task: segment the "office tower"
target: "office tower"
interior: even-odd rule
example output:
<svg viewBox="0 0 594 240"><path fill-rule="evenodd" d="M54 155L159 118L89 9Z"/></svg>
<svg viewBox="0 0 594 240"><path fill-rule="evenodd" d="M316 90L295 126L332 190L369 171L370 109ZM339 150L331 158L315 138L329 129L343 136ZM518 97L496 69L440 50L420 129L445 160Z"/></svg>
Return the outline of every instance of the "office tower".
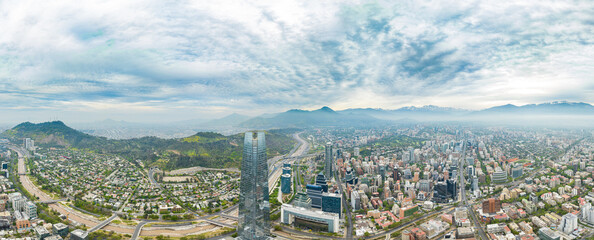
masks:
<svg viewBox="0 0 594 240"><path fill-rule="evenodd" d="M454 179L450 179L446 181L447 185L447 190L449 199L450 198L455 199L457 195L457 181Z"/></svg>
<svg viewBox="0 0 594 240"><path fill-rule="evenodd" d="M466 160L467 160L467 164L470 165L474 165L474 158L472 157L467 157Z"/></svg>
<svg viewBox="0 0 594 240"><path fill-rule="evenodd" d="M434 201L437 203L444 203L448 202L448 191L446 182L437 182L434 187L433 201Z"/></svg>
<svg viewBox="0 0 594 240"><path fill-rule="evenodd" d="M268 171L268 167L266 155L266 149L265 136L264 132L257 132L257 136L252 132L246 132L244 140L244 148L242 164L240 189L239 206L238 234L240 239L247 240L252 240L267 239L270 234L270 220L269 216L270 212L269 198Z"/></svg>
<svg viewBox="0 0 594 240"><path fill-rule="evenodd" d="M385 170L386 168L384 164L380 164L379 167L379 173L382 179L382 182L385 178Z"/></svg>
<svg viewBox="0 0 594 240"><path fill-rule="evenodd" d="M358 147L354 147L354 154L352 154L356 157L359 157L360 155L360 148Z"/></svg>
<svg viewBox="0 0 594 240"><path fill-rule="evenodd" d="M342 213L342 194L332 193L323 193L322 196L322 211L326 212L337 213L340 217Z"/></svg>
<svg viewBox="0 0 594 240"><path fill-rule="evenodd" d="M404 178L406 179L410 179L412 178L412 174L410 168L409 170L408 168L404 170Z"/></svg>
<svg viewBox="0 0 594 240"><path fill-rule="evenodd" d="M476 175L473 177L472 186L472 190L474 191L478 191L479 189L479 181L477 176Z"/></svg>
<svg viewBox="0 0 594 240"><path fill-rule="evenodd" d="M323 173L320 172L316 177L315 184L316 185L321 187L323 191L324 192L328 192L328 188L327 181Z"/></svg>
<svg viewBox="0 0 594 240"><path fill-rule="evenodd" d="M332 168L332 159L333 161L332 152L332 145L329 141L326 145L325 150L325 162L324 175L331 180L333 171Z"/></svg>
<svg viewBox="0 0 594 240"><path fill-rule="evenodd" d="M308 209L311 208L311 200L306 194L302 192L297 192L299 193L296 193L293 203L294 206L301 207Z"/></svg>
<svg viewBox="0 0 594 240"><path fill-rule="evenodd" d="M415 160L414 148L410 147L408 148L409 154L409 160L410 162L414 162Z"/></svg>
<svg viewBox="0 0 594 240"><path fill-rule="evenodd" d="M497 167L492 175L492 179L494 183L505 183L507 180L507 173L504 171L499 167Z"/></svg>
<svg viewBox="0 0 594 240"><path fill-rule="evenodd" d="M354 210L359 210L361 206L361 198L358 191L352 191L351 194L351 208Z"/></svg>
<svg viewBox="0 0 594 240"><path fill-rule="evenodd" d="M475 172L475 170L473 166L468 166L467 169L467 174L469 179L473 177L471 176L474 176Z"/></svg>
<svg viewBox="0 0 594 240"><path fill-rule="evenodd" d="M483 213L490 213L490 214L499 212L501 209L501 203L499 199L491 198L488 199L483 201L482 203L482 207Z"/></svg>
<svg viewBox="0 0 594 240"><path fill-rule="evenodd" d="M399 181L397 180L401 180L401 174L396 166L395 168L394 166L393 172L393 176L394 182Z"/></svg>
<svg viewBox="0 0 594 240"><path fill-rule="evenodd" d="M420 180L419 183L419 189L420 191L429 192L431 187L430 185L430 181L428 180Z"/></svg>
<svg viewBox="0 0 594 240"><path fill-rule="evenodd" d="M518 178L522 176L523 174L523 169L522 165L518 165L514 167L513 167L511 171L512 171L512 178Z"/></svg>
<svg viewBox="0 0 594 240"><path fill-rule="evenodd" d="M291 184L292 186L291 179L291 174L285 174L281 175L281 191L283 194L287 194L291 193Z"/></svg>
<svg viewBox="0 0 594 240"><path fill-rule="evenodd" d="M578 220L577 216L571 213L568 213L563 216L560 224L559 225L558 229L563 232L567 234L569 234L571 233L578 228Z"/></svg>
<svg viewBox="0 0 594 240"><path fill-rule="evenodd" d="M322 206L322 196L323 190L321 186L308 184L307 186L306 184L306 192L308 196L311 200L311 207L316 208L321 208Z"/></svg>

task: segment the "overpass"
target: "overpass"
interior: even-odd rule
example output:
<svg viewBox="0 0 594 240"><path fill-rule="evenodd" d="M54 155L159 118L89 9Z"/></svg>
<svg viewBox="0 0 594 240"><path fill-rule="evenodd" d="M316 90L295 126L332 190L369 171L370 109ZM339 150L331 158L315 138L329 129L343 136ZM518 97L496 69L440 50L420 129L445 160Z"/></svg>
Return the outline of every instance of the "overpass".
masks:
<svg viewBox="0 0 594 240"><path fill-rule="evenodd" d="M102 228L109 224L109 223L115 219L117 215L115 214L114 213L111 217L105 220L89 230L88 232L93 232Z"/></svg>
<svg viewBox="0 0 594 240"><path fill-rule="evenodd" d="M137 225L133 234L131 238L131 240L137 240L140 235L140 233L144 225L145 225L149 222L147 221L143 221L141 222Z"/></svg>
<svg viewBox="0 0 594 240"><path fill-rule="evenodd" d="M235 220L237 221L238 219L238 217L233 216L225 214L220 214L222 215L218 215L221 217L230 219Z"/></svg>
<svg viewBox="0 0 594 240"><path fill-rule="evenodd" d="M38 201L35 203L40 203L51 204L64 201L65 201L69 200L65 198L61 199L48 200L42 201Z"/></svg>
<svg viewBox="0 0 594 240"><path fill-rule="evenodd" d="M233 225L220 222L215 221L208 219L203 219L204 221L209 223L215 225L223 227L226 227L234 229L238 226Z"/></svg>

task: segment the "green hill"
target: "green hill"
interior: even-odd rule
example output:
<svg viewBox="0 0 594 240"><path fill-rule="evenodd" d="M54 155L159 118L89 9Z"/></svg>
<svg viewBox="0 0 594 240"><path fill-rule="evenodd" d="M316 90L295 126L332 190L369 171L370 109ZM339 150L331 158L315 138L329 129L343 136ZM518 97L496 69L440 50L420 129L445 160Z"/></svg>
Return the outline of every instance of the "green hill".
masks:
<svg viewBox="0 0 594 240"><path fill-rule="evenodd" d="M62 121L35 124L27 122L18 125L6 131L0 135L14 142L20 142L24 138L30 138L34 140L37 146L46 147L71 148L82 149L102 153L115 154L133 160L141 159L148 165L152 165L167 169L172 169L198 166L219 168L224 167L239 167L242 155L243 139L243 134L238 134L227 136L211 132L200 132L192 136L179 139L163 139L155 137L146 137L122 140L113 140L86 134L66 126ZM288 133L282 130L269 130L266 136L268 157L289 153L295 143Z"/></svg>

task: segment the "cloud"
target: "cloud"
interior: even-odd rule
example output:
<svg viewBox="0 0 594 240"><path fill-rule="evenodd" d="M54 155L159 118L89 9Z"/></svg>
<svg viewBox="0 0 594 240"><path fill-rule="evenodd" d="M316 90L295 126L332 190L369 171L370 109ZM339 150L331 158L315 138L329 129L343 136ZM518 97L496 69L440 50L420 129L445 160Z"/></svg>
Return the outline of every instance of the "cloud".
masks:
<svg viewBox="0 0 594 240"><path fill-rule="evenodd" d="M296 108L315 108L326 105L342 108L355 107L375 107L394 108L406 105L437 105L479 109L501 103L519 104L558 100L593 102L592 65L594 61L594 3L590 1L532 1L493 3L486 1L323 1L315 2L293 1L88 1L84 3L66 0L47 2L24 1L0 1L0 101L0 111L11 113L16 109L49 109L55 111L150 112L160 109L154 116L167 112L169 117L191 117L179 109L190 109L195 116L208 114L211 109L257 114Z"/></svg>

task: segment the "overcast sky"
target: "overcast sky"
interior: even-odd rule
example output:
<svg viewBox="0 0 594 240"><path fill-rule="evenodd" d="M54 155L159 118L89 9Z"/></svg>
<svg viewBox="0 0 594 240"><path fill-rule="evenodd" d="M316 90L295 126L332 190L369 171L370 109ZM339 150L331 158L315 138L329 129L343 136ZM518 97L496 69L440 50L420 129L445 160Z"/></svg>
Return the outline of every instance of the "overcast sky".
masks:
<svg viewBox="0 0 594 240"><path fill-rule="evenodd" d="M327 105L335 109L365 107L398 108L404 106L436 105L472 109L479 109L497 105L538 103L560 100L594 102L594 1L551 1L535 0L513 1L368 1L244 1L240 0L154 1L52 1L0 0L0 122L59 119L69 121L85 121L108 118L135 121L163 121L217 117L233 112L251 115L297 108L314 109Z"/></svg>

